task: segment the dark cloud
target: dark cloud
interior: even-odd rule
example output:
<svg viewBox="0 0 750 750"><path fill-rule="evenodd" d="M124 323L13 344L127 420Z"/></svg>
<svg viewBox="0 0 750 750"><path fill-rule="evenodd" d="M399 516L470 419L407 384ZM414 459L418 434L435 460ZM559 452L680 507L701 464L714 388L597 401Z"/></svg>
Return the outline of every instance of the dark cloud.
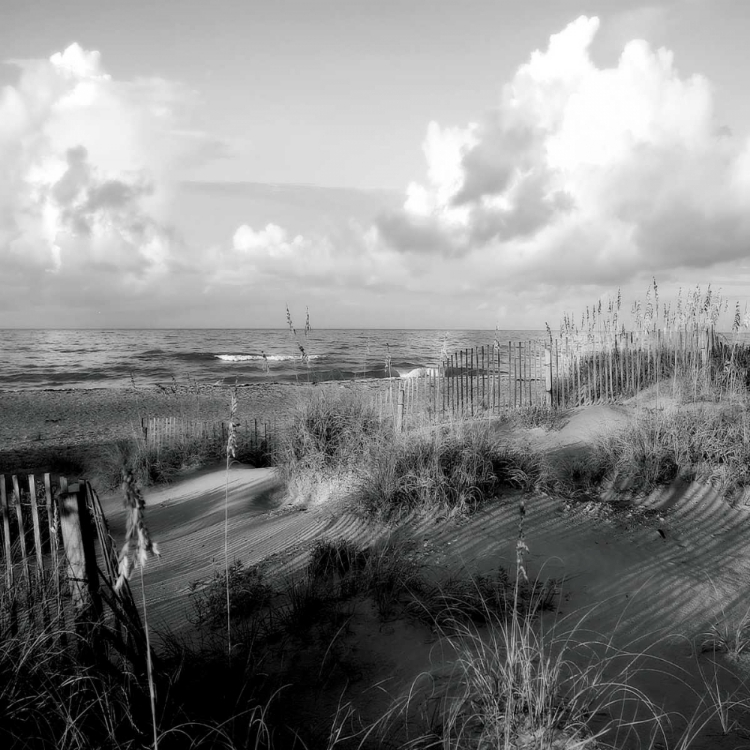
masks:
<svg viewBox="0 0 750 750"><path fill-rule="evenodd" d="M463 156L462 165L464 174L463 185L452 199L452 205L459 206L476 202L485 197L490 197L502 194L510 185L514 177L539 167L538 149L541 135L532 127L525 123L509 123L504 120L502 112L495 112L488 116L484 125L478 132L478 142Z"/></svg>

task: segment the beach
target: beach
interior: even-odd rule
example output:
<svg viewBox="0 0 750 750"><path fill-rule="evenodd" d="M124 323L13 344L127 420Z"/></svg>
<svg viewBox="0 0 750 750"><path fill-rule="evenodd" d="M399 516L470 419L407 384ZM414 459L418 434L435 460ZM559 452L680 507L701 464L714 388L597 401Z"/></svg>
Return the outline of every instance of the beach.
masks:
<svg viewBox="0 0 750 750"><path fill-rule="evenodd" d="M718 649L702 653L718 621L723 628L745 616L750 562L747 546L748 504L739 501L731 508L716 485L679 478L639 495L619 491L615 483L602 482L594 493L569 493L509 487L483 499L473 512L450 514L436 497L434 508L391 525L369 516L355 496L339 491L320 503L304 496L293 502L274 468L237 464L184 471L167 483L144 486L145 520L160 551L130 583L142 619L148 618L152 646L163 656L172 643L197 644L210 633L197 605L219 592L224 603L226 566L256 576L274 592L272 622L291 622L280 644L259 645L272 668L297 691L282 705L285 725L321 728L343 700L351 702L365 726L375 724L401 696L411 694L423 674L440 681L453 669L449 633L413 615L431 605L430 582L471 587L512 574L521 561L531 580L550 581L555 599L553 610L539 614L545 641L564 647L572 665L578 657L576 638L603 646L603 666L614 652L642 651L632 683L667 711L689 717L701 692L714 688L704 682L707 669L720 669L729 689L747 676L747 660L732 662ZM44 471L51 455L92 458L111 442L139 434L141 417L177 416L227 421L233 389L217 386L0 392L0 474ZM502 443L519 447L523 455L540 457L553 477L596 462L600 442L645 419L655 420L700 406L703 420L726 406L718 402L684 405L653 387L622 403L589 405L568 410L552 425L499 419L485 424ZM413 576L424 599L409 591L396 594L386 615L368 588L348 600L324 600L331 618L342 612L347 626L320 614L305 620L299 637L287 603L310 581L310 560L325 546L369 554L373 569ZM297 403L325 391L353 390L376 398L389 383L383 379L312 384L267 383L237 387L237 420L286 420ZM108 527L119 547L126 536L127 520L120 489L102 487L99 491ZM711 718L705 734L690 745L699 750L732 750L736 737L719 734L718 720ZM328 578L323 588L303 589L311 596L332 596ZM405 435L419 445L419 430ZM675 733L682 731L686 720L677 718ZM231 636L242 643L239 623ZM373 696L373 684L388 687ZM463 433L462 451L472 449ZM657 668L639 666L647 657Z"/></svg>
<svg viewBox="0 0 750 750"><path fill-rule="evenodd" d="M0 392L0 474L47 470L50 459L62 457L91 457L108 444L141 434L141 418L162 417L179 417L216 422L227 421L230 415L231 387L192 384L188 386L46 390L21 390ZM288 418L295 404L315 393L331 390L351 389L375 395L390 386L390 380L361 380L323 383L271 383L249 384L237 388L237 420L244 423L282 424Z"/></svg>

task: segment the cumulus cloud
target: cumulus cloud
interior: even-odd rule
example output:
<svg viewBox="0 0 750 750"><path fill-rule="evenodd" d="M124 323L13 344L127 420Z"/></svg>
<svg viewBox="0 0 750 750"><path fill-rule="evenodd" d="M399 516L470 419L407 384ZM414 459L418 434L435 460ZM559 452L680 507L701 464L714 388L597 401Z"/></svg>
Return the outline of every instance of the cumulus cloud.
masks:
<svg viewBox="0 0 750 750"><path fill-rule="evenodd" d="M292 237L281 227L271 223L257 232L247 225L241 225L234 233L232 247L228 252L215 250L215 270L209 284L223 284L246 285L252 282L261 283L265 280L281 281L287 284L308 284L323 288L351 288L374 287L386 283L394 283L401 275L403 265L398 255L377 242L372 230L367 231L353 220L333 234L303 236L299 234Z"/></svg>
<svg viewBox="0 0 750 750"><path fill-rule="evenodd" d="M169 221L170 187L174 176L192 163L221 151L212 138L183 128L195 95L179 84L160 79L114 80L103 68L99 54L74 44L45 60L11 60L20 71L18 82L0 91L0 252L6 281L39 286L44 273L79 276L82 282L98 273L109 274L113 287L140 288L163 277L180 245Z"/></svg>
<svg viewBox="0 0 750 750"><path fill-rule="evenodd" d="M618 282L639 274L678 267L697 268L746 256L750 248L750 141L741 142L715 120L711 87L703 76L682 76L675 66L672 53L638 40L627 43L615 68L597 68L588 52L599 27L599 19L581 17L550 38L547 50L534 52L503 88L499 103L480 121L461 127L429 126L424 146L428 169L426 183L409 185L403 209L382 215L376 224L380 239L401 253L461 259L509 279L535 278L541 281Z"/></svg>

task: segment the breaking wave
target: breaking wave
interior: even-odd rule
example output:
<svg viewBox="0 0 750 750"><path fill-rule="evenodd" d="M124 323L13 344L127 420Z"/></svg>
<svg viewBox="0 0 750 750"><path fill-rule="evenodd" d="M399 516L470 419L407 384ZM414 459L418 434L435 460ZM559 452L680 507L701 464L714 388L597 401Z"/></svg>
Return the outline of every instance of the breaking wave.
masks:
<svg viewBox="0 0 750 750"><path fill-rule="evenodd" d="M281 362L288 361L295 361L301 358L299 354L289 355L266 355L266 356L255 354L218 354L214 355L215 358L223 361L232 362L259 361L265 360L270 362L275 361ZM308 359L313 360L322 358L323 355L308 355Z"/></svg>

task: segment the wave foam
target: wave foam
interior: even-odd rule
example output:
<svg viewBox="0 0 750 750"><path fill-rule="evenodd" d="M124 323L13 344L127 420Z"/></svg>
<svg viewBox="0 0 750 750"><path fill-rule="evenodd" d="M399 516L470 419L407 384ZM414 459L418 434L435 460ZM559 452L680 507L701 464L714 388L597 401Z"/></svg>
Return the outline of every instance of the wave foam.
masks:
<svg viewBox="0 0 750 750"><path fill-rule="evenodd" d="M410 378L432 376L438 376L438 369L430 367L419 367L406 372L398 371L400 378Z"/></svg>
<svg viewBox="0 0 750 750"><path fill-rule="evenodd" d="M215 357L220 360L230 362L261 361L265 360L271 362L295 361L300 359L300 355L266 355L266 356L254 354L216 354ZM323 355L308 355L308 359L312 360L321 358Z"/></svg>

